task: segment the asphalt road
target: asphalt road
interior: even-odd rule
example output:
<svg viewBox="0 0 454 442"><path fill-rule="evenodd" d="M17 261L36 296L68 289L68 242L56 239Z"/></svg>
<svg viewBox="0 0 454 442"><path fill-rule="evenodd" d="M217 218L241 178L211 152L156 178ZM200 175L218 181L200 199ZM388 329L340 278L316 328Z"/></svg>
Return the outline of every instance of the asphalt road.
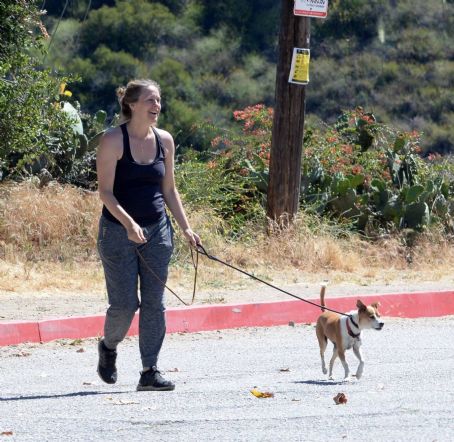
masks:
<svg viewBox="0 0 454 442"><path fill-rule="evenodd" d="M40 345L22 345L0 349L0 440L67 441L103 440L108 441L150 440L161 441L324 441L329 440L382 441L454 441L454 317L411 320L387 319L383 331L363 331L363 350L366 360L364 376L360 381L342 382L343 369L338 361L335 368L336 381L327 381L321 370L314 326L306 325L169 335L161 355L161 367L177 385L174 392L136 392L140 363L136 338L127 339L119 349L119 382L114 386L103 384L96 376L96 340L77 342L61 341ZM257 398L249 392L253 388L275 394L270 398ZM340 391L346 395L348 404L336 405L332 399ZM357 363L351 351L347 356L354 373Z"/></svg>

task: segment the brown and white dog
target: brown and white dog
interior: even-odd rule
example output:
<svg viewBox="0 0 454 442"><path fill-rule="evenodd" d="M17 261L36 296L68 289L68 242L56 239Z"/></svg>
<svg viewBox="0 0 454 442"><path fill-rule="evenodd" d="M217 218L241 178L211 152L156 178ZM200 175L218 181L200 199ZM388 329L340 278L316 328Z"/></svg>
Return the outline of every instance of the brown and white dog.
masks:
<svg viewBox="0 0 454 442"><path fill-rule="evenodd" d="M332 375L334 362L338 355L345 370L345 380L349 380L350 376L349 367L345 357L345 351L352 348L355 355L359 361L359 365L355 376L359 380L363 374L364 360L360 350L361 342L360 335L362 330L367 329L381 330L384 326L384 322L380 320L380 316L378 311L379 303L374 303L367 307L359 298L356 304L359 310L348 313L348 316L341 316L335 313L329 312L324 312L318 319L316 325L316 332L319 343L322 367L323 374L327 373L324 357L328 339L334 344L333 353L329 365L329 378L333 379ZM320 294L321 306L325 307L324 298L324 288L323 286Z"/></svg>

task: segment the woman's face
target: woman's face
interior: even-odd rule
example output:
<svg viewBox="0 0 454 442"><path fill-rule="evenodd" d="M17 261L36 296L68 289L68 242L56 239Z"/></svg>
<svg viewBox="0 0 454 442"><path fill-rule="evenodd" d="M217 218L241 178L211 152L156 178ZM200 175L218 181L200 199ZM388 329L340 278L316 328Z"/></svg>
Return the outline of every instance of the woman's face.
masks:
<svg viewBox="0 0 454 442"><path fill-rule="evenodd" d="M133 118L137 118L141 120L145 120L154 126L157 122L161 108L161 99L160 94L157 88L153 86L148 87L143 89L142 93L141 93L137 102L129 104L131 109Z"/></svg>

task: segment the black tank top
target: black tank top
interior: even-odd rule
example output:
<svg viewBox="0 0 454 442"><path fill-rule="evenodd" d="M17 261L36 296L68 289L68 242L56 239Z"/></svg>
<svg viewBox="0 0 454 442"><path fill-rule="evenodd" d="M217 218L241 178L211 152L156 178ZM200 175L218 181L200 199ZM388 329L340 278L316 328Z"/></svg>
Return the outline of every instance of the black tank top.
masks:
<svg viewBox="0 0 454 442"><path fill-rule="evenodd" d="M152 163L143 165L135 162L132 156L130 146L129 137L125 123L120 126L123 134L123 155L117 162L113 189L113 193L119 203L130 216L142 227L158 221L165 213L165 206L161 186L165 173L165 156L161 138L156 130L152 127L156 140L156 157ZM105 217L113 222L120 223L108 210L104 205L102 212Z"/></svg>

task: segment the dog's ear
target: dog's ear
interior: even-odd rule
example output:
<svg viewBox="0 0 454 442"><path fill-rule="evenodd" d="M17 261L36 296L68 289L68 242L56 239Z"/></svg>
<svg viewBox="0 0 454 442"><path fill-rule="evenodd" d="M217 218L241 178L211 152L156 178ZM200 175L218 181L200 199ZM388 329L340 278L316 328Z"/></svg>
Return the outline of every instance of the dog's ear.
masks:
<svg viewBox="0 0 454 442"><path fill-rule="evenodd" d="M356 305L358 309L362 311L366 310L367 307L366 306L360 299L358 299Z"/></svg>
<svg viewBox="0 0 454 442"><path fill-rule="evenodd" d="M374 302L376 303L372 303L371 305L376 311L377 313L378 311L380 306L381 306L380 302Z"/></svg>

